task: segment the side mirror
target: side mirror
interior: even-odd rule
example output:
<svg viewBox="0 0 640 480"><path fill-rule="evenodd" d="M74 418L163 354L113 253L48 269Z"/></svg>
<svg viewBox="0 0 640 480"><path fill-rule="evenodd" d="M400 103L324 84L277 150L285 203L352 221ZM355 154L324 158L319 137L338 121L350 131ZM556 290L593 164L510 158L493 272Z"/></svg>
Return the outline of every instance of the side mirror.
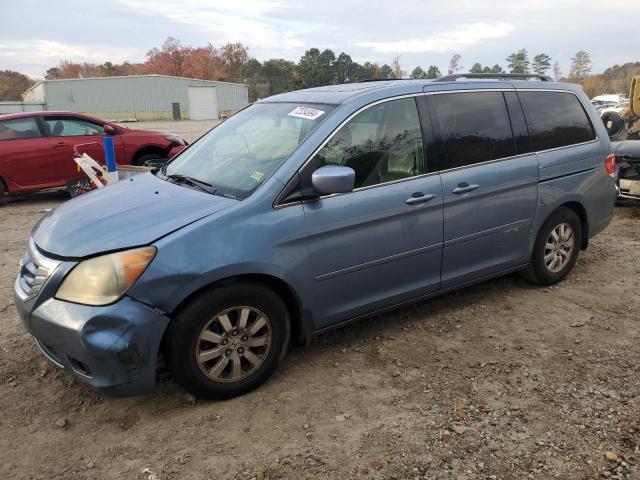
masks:
<svg viewBox="0 0 640 480"><path fill-rule="evenodd" d="M316 170L312 175L312 185L315 192L321 195L325 195L341 193L347 193L353 191L355 179L355 171L351 168L343 166L325 166Z"/></svg>
<svg viewBox="0 0 640 480"><path fill-rule="evenodd" d="M112 136L118 134L117 130L112 126L110 125L105 125L103 126L104 134L107 135Z"/></svg>

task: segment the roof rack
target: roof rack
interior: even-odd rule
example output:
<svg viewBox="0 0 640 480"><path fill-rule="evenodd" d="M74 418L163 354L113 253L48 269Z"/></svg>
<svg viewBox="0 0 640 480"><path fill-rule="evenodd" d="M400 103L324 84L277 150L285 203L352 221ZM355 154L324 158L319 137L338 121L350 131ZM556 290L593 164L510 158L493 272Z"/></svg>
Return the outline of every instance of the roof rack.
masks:
<svg viewBox="0 0 640 480"><path fill-rule="evenodd" d="M365 79L359 80L355 83L357 83L379 82L384 81L394 81L407 80L411 80L413 79L405 78L368 78L370 79Z"/></svg>
<svg viewBox="0 0 640 480"><path fill-rule="evenodd" d="M535 79L539 81L544 81L549 82L554 80L550 76L531 73L462 73L460 74L455 74L443 76L435 80L435 82L447 82L456 81L460 79L485 79L508 80L530 80Z"/></svg>

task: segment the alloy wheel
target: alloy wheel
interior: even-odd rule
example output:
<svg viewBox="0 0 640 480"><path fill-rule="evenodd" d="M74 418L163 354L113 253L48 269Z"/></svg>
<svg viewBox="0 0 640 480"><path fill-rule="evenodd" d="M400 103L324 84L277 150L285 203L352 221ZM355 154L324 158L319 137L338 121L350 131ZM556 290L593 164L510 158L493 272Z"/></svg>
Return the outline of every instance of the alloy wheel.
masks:
<svg viewBox="0 0 640 480"><path fill-rule="evenodd" d="M544 262L547 269L553 273L558 273L569 263L575 246L575 237L572 226L567 223L561 223L551 230L550 234L546 242L544 252Z"/></svg>
<svg viewBox="0 0 640 480"><path fill-rule="evenodd" d="M246 306L237 306L225 310L217 314L205 324L198 337L195 350L196 361L200 369L208 378L217 382L236 382L249 376L262 364L269 352L272 333L271 324L267 316L255 308Z"/></svg>

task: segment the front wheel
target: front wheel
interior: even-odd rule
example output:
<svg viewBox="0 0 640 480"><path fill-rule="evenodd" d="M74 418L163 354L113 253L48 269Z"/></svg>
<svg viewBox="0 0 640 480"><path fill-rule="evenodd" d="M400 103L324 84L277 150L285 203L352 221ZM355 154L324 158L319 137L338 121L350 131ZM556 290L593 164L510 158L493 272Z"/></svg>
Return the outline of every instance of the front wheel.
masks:
<svg viewBox="0 0 640 480"><path fill-rule="evenodd" d="M242 282L215 288L199 296L178 314L170 327L167 339L168 364L174 380L196 396L214 399L230 398L248 392L266 381L275 371L286 350L290 334L290 322L288 310L278 295L260 284Z"/></svg>
<svg viewBox="0 0 640 480"><path fill-rule="evenodd" d="M543 225L539 232L535 242L529 267L523 272L523 276L528 280L539 285L549 286L556 283L563 279L572 269L577 259L582 241L582 226L579 218L573 210L563 207L554 212Z"/></svg>
<svg viewBox="0 0 640 480"><path fill-rule="evenodd" d="M5 186L4 187L4 183L1 178L0 181L0 205L1 205L8 202L8 197Z"/></svg>

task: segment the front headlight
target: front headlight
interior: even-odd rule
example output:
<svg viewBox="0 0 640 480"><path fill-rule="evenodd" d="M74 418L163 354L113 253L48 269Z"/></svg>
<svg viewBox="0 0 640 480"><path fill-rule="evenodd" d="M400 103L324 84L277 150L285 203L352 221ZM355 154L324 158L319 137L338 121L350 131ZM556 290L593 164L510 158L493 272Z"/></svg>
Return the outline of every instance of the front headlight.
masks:
<svg viewBox="0 0 640 480"><path fill-rule="evenodd" d="M156 252L156 247L143 247L130 250L113 253L89 259L81 262L72 269L64 279L55 296L58 299L88 305L104 305L112 303L119 299L135 282L139 278L155 256Z"/></svg>

